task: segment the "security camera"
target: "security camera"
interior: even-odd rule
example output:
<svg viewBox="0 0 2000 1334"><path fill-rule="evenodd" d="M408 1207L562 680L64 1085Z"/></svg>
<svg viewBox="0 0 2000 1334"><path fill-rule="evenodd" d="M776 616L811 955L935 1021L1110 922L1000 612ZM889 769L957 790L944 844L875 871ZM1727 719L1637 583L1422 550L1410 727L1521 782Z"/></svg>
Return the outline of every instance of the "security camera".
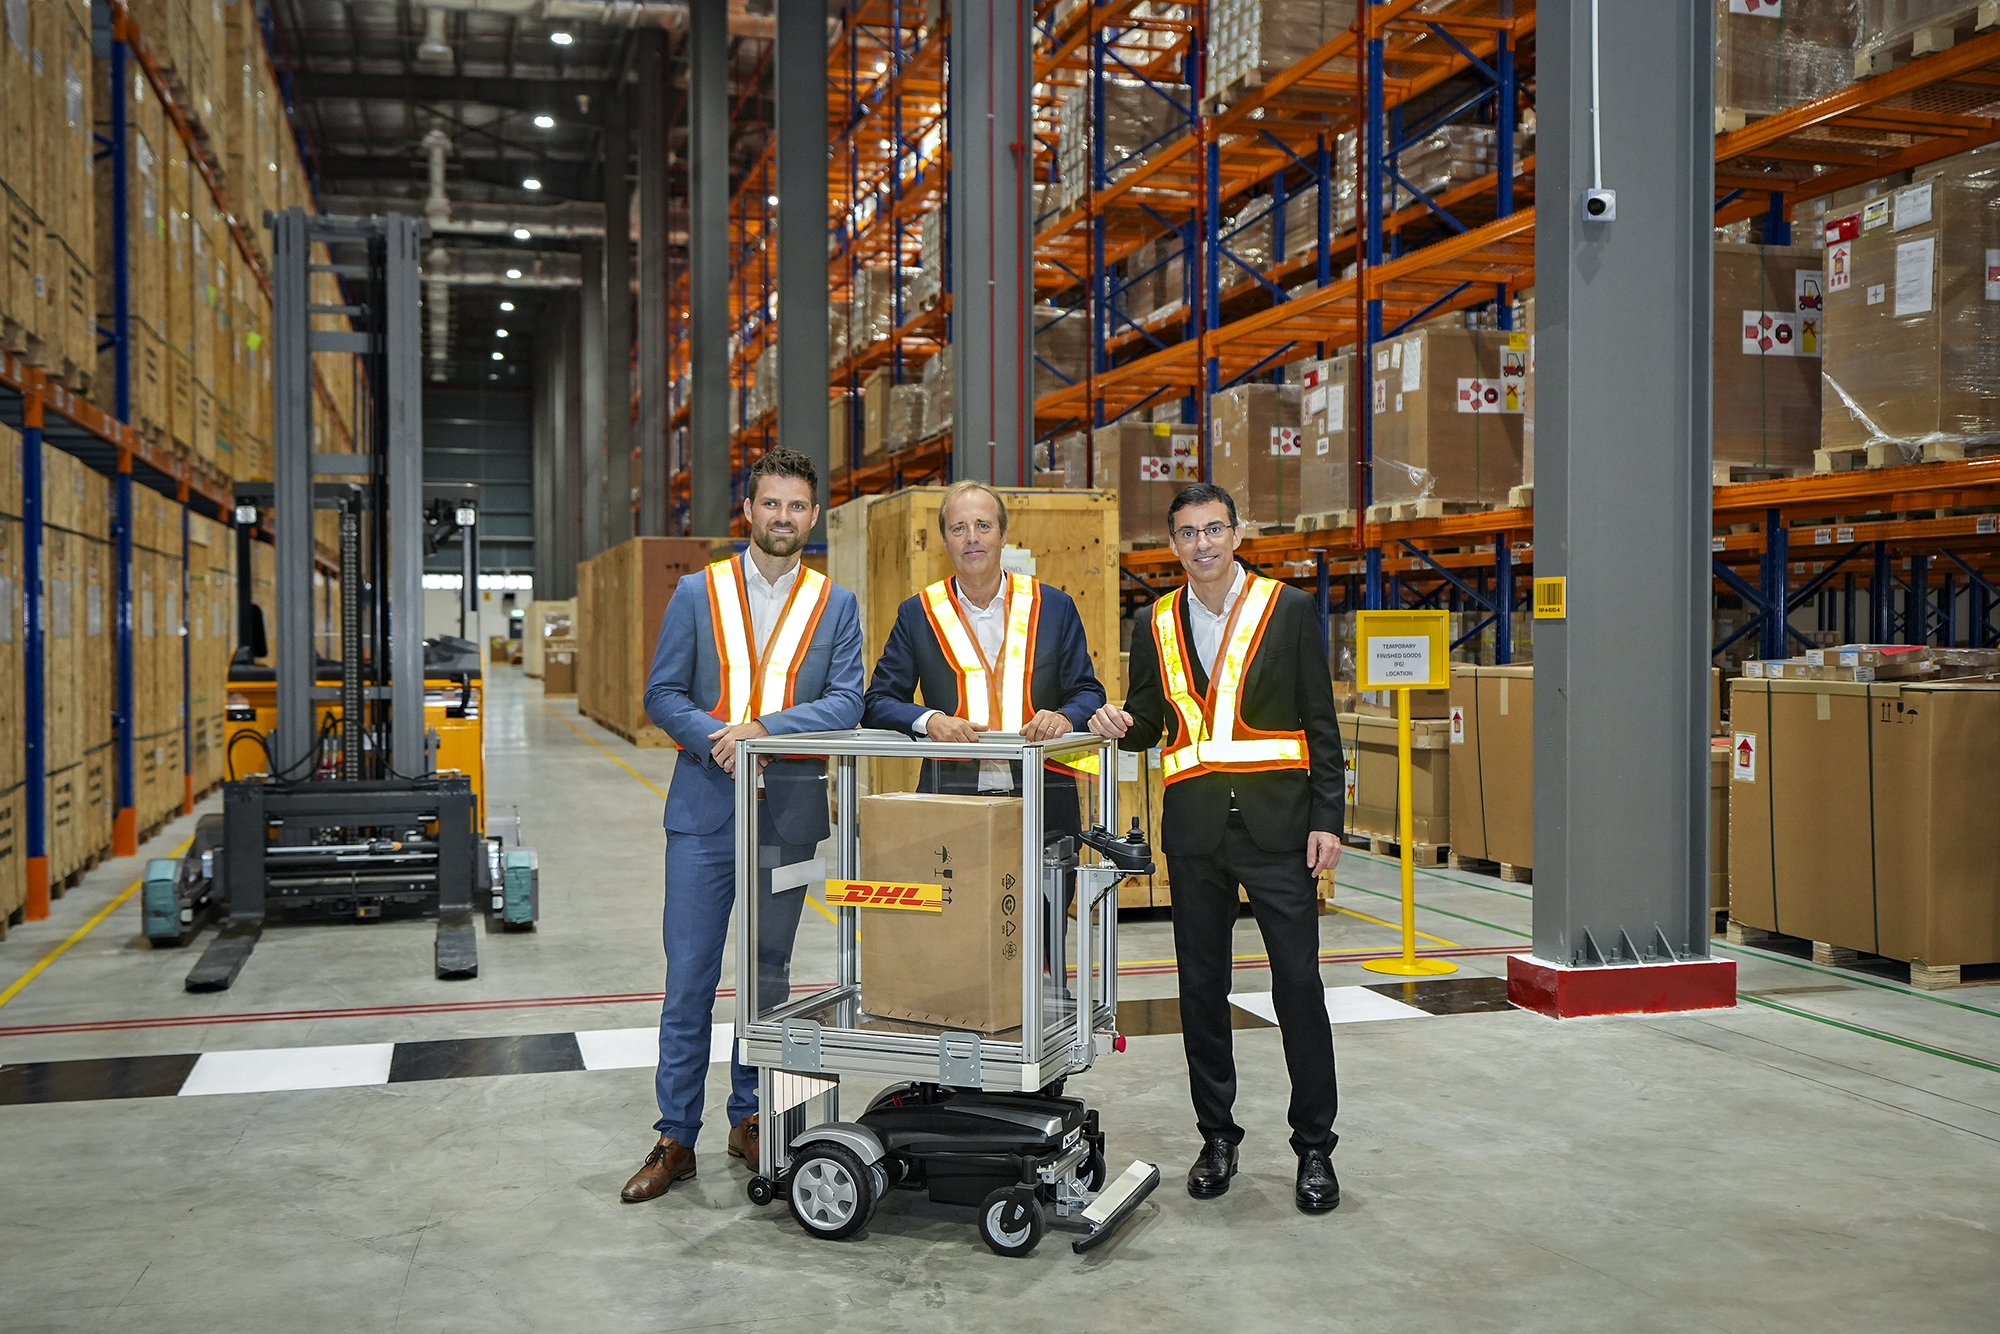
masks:
<svg viewBox="0 0 2000 1334"><path fill-rule="evenodd" d="M1598 188L1586 190L1582 197L1582 214L1585 221L1612 223L1616 217L1616 191Z"/></svg>

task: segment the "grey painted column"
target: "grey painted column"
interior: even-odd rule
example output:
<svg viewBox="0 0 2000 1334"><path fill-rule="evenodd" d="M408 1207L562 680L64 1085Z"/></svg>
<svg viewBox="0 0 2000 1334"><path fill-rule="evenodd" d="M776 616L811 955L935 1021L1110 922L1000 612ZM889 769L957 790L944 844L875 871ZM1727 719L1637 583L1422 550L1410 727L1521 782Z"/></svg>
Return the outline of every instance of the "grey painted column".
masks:
<svg viewBox="0 0 2000 1334"><path fill-rule="evenodd" d="M778 6L775 56L778 298L778 443L808 455L824 480L829 470L828 408L829 302L827 243L828 194L827 49L825 12L821 5ZM812 536L824 540L823 521Z"/></svg>
<svg viewBox="0 0 2000 1334"><path fill-rule="evenodd" d="M551 536L551 559L557 570L557 586L564 590L558 597L573 596L577 558L577 454L571 393L575 337L575 299L567 294L549 301L544 308L549 349L546 382L551 481L550 514Z"/></svg>
<svg viewBox="0 0 2000 1334"><path fill-rule="evenodd" d="M952 344L954 383L953 478L983 478L999 485L1022 485L1033 427L1030 364L1032 338L1031 197L1031 7L1025 0L954 5L949 49L948 128L951 155L950 220L952 231Z"/></svg>
<svg viewBox="0 0 2000 1334"><path fill-rule="evenodd" d="M631 358L633 342L628 172L630 90L621 77L606 90L607 112L604 141L603 196L606 224L604 248L603 401L606 480L601 547L616 546L634 533L631 505L632 391Z"/></svg>
<svg viewBox="0 0 2000 1334"><path fill-rule="evenodd" d="M306 772L315 728L312 598L313 542L313 370L311 358L310 276L311 240L305 212L295 207L278 214L272 230L272 367L274 519L274 573L276 597L270 638L276 671L277 736L274 772L288 776ZM50 682L50 689L63 689L67 683Z"/></svg>
<svg viewBox="0 0 2000 1334"><path fill-rule="evenodd" d="M532 422L532 528L534 544L534 591L537 599L561 600L571 595L566 586L572 575L558 560L555 515L555 470L556 450L552 430L553 338L545 334L537 343L533 373Z"/></svg>
<svg viewBox="0 0 2000 1334"><path fill-rule="evenodd" d="M1579 1L1542 8L1538 29L1536 577L1566 576L1568 619L1536 622L1534 956L1563 966L1708 955L1708 633L1710 594L1710 390L1713 7L1609 0L1601 8L1602 186L1616 191L1616 221L1584 221L1581 196L1592 186L1590 4Z"/></svg>
<svg viewBox="0 0 2000 1334"><path fill-rule="evenodd" d="M603 548L610 502L606 447L606 296L604 284L604 244L593 238L580 242L582 282L579 304L580 398L579 443L581 467L580 559L589 559Z"/></svg>
<svg viewBox="0 0 2000 1334"><path fill-rule="evenodd" d="M690 421L691 521L694 535L717 536L728 533L731 514L729 341L728 130L730 73L726 0L689 0L690 125L689 138L689 293L691 385Z"/></svg>
<svg viewBox="0 0 2000 1334"><path fill-rule="evenodd" d="M636 330L639 399L636 436L640 449L640 502L637 531L644 536L667 534L669 462L665 440L670 417L667 360L667 316L669 203L667 185L669 142L666 95L669 75L665 32L654 27L638 33L636 94L638 219Z"/></svg>
<svg viewBox="0 0 2000 1334"><path fill-rule="evenodd" d="M387 577L391 620L389 645L392 704L390 729L391 761L395 772L409 777L430 773L423 699L423 474L422 345L420 285L420 221L407 215L391 214L385 220L382 328L384 341L389 560Z"/></svg>

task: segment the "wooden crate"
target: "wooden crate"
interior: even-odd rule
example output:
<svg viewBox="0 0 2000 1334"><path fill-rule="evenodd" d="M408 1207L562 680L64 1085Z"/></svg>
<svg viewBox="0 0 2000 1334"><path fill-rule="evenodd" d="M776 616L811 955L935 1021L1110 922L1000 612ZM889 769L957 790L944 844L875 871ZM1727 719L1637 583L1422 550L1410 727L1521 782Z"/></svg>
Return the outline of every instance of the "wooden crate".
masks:
<svg viewBox="0 0 2000 1334"><path fill-rule="evenodd" d="M189 771L194 792L204 792L222 779L228 663L234 644L235 590L233 576L234 535L228 527L199 515L190 515L187 607Z"/></svg>
<svg viewBox="0 0 2000 1334"><path fill-rule="evenodd" d="M27 850L25 819L25 786L17 783L0 791L0 939L5 939L7 926L25 902L25 862Z"/></svg>
<svg viewBox="0 0 2000 1334"><path fill-rule="evenodd" d="M719 547L727 551L727 539L640 537L615 546L578 565L576 628L577 650L577 694L579 711L631 742L643 745L670 745L663 732L649 722L644 705L645 685L664 612L680 577L703 570Z"/></svg>

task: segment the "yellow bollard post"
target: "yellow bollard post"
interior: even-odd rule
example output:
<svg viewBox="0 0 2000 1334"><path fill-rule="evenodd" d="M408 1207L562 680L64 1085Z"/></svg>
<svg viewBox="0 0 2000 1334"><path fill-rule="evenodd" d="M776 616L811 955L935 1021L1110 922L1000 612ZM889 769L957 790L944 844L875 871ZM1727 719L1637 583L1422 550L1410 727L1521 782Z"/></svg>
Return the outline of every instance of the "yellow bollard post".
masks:
<svg viewBox="0 0 2000 1334"><path fill-rule="evenodd" d="M1414 976L1447 974L1457 971L1457 965L1447 960L1415 957L1415 912L1412 805L1412 742L1410 689L1399 687L1396 691L1398 730L1398 832L1399 836L1402 916L1402 953L1400 957L1365 961L1362 965L1365 970L1394 975Z"/></svg>

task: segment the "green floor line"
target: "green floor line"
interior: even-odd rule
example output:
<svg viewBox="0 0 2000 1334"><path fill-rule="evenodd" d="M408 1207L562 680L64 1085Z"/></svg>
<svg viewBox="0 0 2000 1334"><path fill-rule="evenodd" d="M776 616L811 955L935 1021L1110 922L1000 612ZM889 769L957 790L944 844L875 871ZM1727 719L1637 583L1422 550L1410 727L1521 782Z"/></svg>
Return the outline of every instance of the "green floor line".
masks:
<svg viewBox="0 0 2000 1334"><path fill-rule="evenodd" d="M1501 889L1454 875L1447 875L1433 869L1420 867L1415 869L1417 874L1445 882L1489 891L1524 900L1532 900L1531 894ZM1386 865L1399 866L1399 859L1386 857L1350 847L1348 850Z"/></svg>
<svg viewBox="0 0 2000 1334"><path fill-rule="evenodd" d="M1847 971L1815 964L1773 952L1720 942L1712 942L1712 948L1748 955L1763 961L1775 962L1903 996L1919 999L2000 1019L2000 1011L1952 1000L1926 992Z"/></svg>
<svg viewBox="0 0 2000 1334"><path fill-rule="evenodd" d="M1446 916L1526 939L1532 939L1531 934L1425 904L1419 904L1420 910ZM1336 880L1336 886L1401 903L1401 894L1391 894Z"/></svg>
<svg viewBox="0 0 2000 1334"><path fill-rule="evenodd" d="M1819 1015L1762 998L1743 994L1739 999L1783 1013L1879 1040L1916 1051L1976 1067L2000 1075L2000 1066L1945 1049L1898 1037L1872 1029Z"/></svg>

